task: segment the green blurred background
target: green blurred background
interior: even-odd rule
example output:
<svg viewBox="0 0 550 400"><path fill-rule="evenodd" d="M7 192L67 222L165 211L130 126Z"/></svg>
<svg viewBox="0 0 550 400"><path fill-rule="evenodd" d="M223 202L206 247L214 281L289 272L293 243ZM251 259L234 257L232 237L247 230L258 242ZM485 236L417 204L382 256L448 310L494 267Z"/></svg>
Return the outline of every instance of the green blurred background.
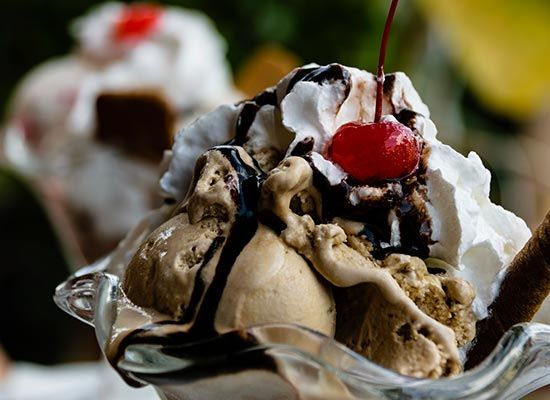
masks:
<svg viewBox="0 0 550 400"><path fill-rule="evenodd" d="M550 206L550 119L548 90L550 86L550 3L544 0L470 0L452 1L430 0L402 0L394 22L387 56L386 71L403 70L410 76L422 98L430 107L442 140L465 152L475 148L493 173L492 199L520 215L534 228ZM380 38L389 3L385 0L341 0L337 1L275 0L183 0L159 2L202 10L211 17L228 43L228 58L242 90L250 90L252 77L267 57L283 68L310 62L324 63L338 62L372 71L376 69ZM63 315L50 300L54 286L68 274L70 264L30 189L11 171L3 168L0 172L0 225L2 232L1 251L4 257L0 279L1 304L10 304L5 322L25 327L26 337L14 337L5 329L1 329L0 340L13 358L47 363L96 357L95 352L73 351L66 344L72 335L62 333L82 329L81 324ZM0 107L6 113L10 96L18 81L34 66L50 58L68 53L74 45L67 28L69 22L98 2L87 0L2 0L2 23L0 27L0 52L3 56L0 65ZM93 341L90 328L82 335Z"/></svg>

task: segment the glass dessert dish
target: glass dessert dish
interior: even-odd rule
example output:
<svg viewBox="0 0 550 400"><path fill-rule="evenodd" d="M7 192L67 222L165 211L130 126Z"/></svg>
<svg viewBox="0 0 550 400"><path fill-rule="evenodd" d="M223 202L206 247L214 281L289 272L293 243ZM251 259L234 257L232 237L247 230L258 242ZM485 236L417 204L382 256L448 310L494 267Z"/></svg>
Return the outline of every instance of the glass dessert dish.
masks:
<svg viewBox="0 0 550 400"><path fill-rule="evenodd" d="M507 332L491 355L480 365L453 378L437 379L417 379L401 375L374 363L332 339L309 329L291 324L273 324L256 326L223 334L211 339L189 343L136 344L128 346L116 367L132 385L153 385L161 397L167 399L205 399L230 398L234 399L313 398L407 399L426 398L449 399L517 399L540 387L550 384L550 325L526 323L515 326ZM67 313L93 326L99 343L104 351L108 342L113 336L113 331L119 312L128 302L120 283L121 274L130 258L144 238L161 223L163 211L154 212L131 232L115 251L102 260L81 269L57 287L53 300Z"/></svg>

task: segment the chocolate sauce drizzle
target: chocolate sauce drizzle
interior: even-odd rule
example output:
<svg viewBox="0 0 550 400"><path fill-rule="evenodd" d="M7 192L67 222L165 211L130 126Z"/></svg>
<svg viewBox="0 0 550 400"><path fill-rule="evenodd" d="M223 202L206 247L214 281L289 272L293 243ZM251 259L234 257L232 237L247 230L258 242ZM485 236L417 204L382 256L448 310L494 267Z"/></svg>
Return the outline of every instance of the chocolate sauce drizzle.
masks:
<svg viewBox="0 0 550 400"><path fill-rule="evenodd" d="M188 367L158 374L150 374L141 372L133 376L158 386L170 386L176 383L183 384L218 375L231 374L251 369L258 369L276 371L277 367L273 358L267 356L255 337L243 331L234 331L212 339L196 343L187 343L180 341L176 346L162 346L162 353L176 358L194 360Z"/></svg>
<svg viewBox="0 0 550 400"><path fill-rule="evenodd" d="M399 113L395 114L395 118L402 124L408 127L412 130L413 130L414 132L415 128L416 119L419 114L411 110L406 109L402 109Z"/></svg>
<svg viewBox="0 0 550 400"><path fill-rule="evenodd" d="M189 342L188 338L181 335L173 335L169 338L175 344L170 344L166 341L156 340L162 346L160 350L163 354L181 359L194 360L188 366L171 371L159 373L133 372L128 377L134 385L141 380L158 386L170 386L192 382L205 378L227 374L231 374L252 369L258 369L276 372L277 368L274 359L265 353L265 349L254 336L244 331L233 331L220 336L196 342Z"/></svg>
<svg viewBox="0 0 550 400"><path fill-rule="evenodd" d="M237 212L234 224L222 250L214 275L213 279L205 293L200 308L196 313L196 318L190 332L197 334L203 337L217 334L214 325L215 314L229 275L237 257L255 234L258 226L258 221L256 217L260 191L260 185L264 177L261 172L245 163L241 158L236 148L231 146L220 146L215 148L227 157L237 173L238 179L237 202Z"/></svg>
<svg viewBox="0 0 550 400"><path fill-rule="evenodd" d="M254 121L257 114L261 107L265 105L277 105L277 98L275 90L272 88L262 92L252 99L245 101L243 107L238 115L235 130L235 137L226 143L229 145L237 145L241 146L246 141L246 137L251 126Z"/></svg>
<svg viewBox="0 0 550 400"><path fill-rule="evenodd" d="M328 82L331 83L339 81L344 83L345 87L345 97L348 96L351 89L351 76L348 70L341 65L336 63L323 66L306 68L302 68L297 71L288 84L286 91L287 94L291 92L295 85L299 82L304 81L317 83L321 85Z"/></svg>
<svg viewBox="0 0 550 400"><path fill-rule="evenodd" d="M392 93L394 88L395 82L395 78L396 80L395 74L391 73L391 74L384 74L383 91L384 97L390 97ZM375 82L377 79L375 76L374 78Z"/></svg>
<svg viewBox="0 0 550 400"><path fill-rule="evenodd" d="M207 282L205 280L202 273L207 264L208 264L216 252L224 243L226 238L221 236L219 236L214 239L205 253L201 265L196 273L194 282L193 289L189 303L186 308L182 317L179 321L181 323L189 323L196 317L196 313L198 309L198 306L204 294Z"/></svg>
<svg viewBox="0 0 550 400"><path fill-rule="evenodd" d="M309 136L297 143L293 149L292 148L291 155L294 156L303 156L312 151L314 144L314 138L310 136Z"/></svg>

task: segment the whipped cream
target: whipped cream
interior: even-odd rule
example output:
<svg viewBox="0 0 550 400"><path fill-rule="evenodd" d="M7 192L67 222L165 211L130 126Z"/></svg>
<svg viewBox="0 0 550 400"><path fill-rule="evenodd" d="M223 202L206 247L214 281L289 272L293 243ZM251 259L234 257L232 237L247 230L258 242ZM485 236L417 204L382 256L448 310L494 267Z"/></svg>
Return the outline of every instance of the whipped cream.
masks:
<svg viewBox="0 0 550 400"><path fill-rule="evenodd" d="M431 221L431 243L428 256L441 259L455 268L451 273L472 282L477 294L472 307L479 320L487 315L487 308L496 295L505 269L530 236L530 231L523 220L489 200L490 175L477 154L472 152L466 157L436 139L437 130L429 117L429 111L405 74L399 72L386 77L383 113L386 119L391 119L403 112L413 116L409 122L423 138L429 150L426 156L427 213ZM348 174L326 157L326 151L337 128L350 121L371 122L374 118L376 90L376 76L365 71L333 64L322 69L316 76L306 75L317 66L308 65L289 74L273 89L276 94L276 104L261 105L248 131L246 144L254 155L261 148L273 148L282 152L281 157L290 155L302 142L312 142L310 160L318 171L325 176L331 185L338 185ZM171 164L161 181L162 188L170 195L179 200L183 199L191 178L191 169L195 158L219 137L233 137L237 119L243 108L242 104L237 106L222 106L181 131L175 142ZM352 191L351 202L356 204L375 195L381 199L392 184L377 187L359 186ZM398 221L394 217L391 222L391 245L400 244ZM293 82L299 74L307 78Z"/></svg>
<svg viewBox="0 0 550 400"><path fill-rule="evenodd" d="M423 136L430 147L430 154L426 176L429 201L427 205L432 222L432 238L435 242L430 248L430 255L441 259L458 268L457 275L471 282L476 287L476 298L473 304L473 309L479 319L487 316L487 307L495 297L503 277L503 272L530 237L531 233L525 222L514 214L491 202L489 198L490 184L490 172L484 167L480 158L475 152L471 152L465 157L436 139L436 130L432 121L425 121L422 132Z"/></svg>

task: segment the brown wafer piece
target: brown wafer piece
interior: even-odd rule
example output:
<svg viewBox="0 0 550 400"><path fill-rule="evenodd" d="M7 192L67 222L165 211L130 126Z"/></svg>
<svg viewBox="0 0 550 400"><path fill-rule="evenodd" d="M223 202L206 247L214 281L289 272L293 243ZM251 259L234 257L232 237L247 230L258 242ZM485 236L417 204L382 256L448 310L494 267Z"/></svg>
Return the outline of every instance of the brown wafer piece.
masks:
<svg viewBox="0 0 550 400"><path fill-rule="evenodd" d="M161 94L153 90L140 90L136 91L104 93L98 96L96 103L97 128L96 135L98 140L120 148L131 154L157 163L161 160L164 150L169 149L172 145L175 120L175 112Z"/></svg>
<svg viewBox="0 0 550 400"><path fill-rule="evenodd" d="M473 344L468 352L465 369L473 368L485 359L495 347L506 331L516 324L530 321L550 292L550 211L542 223L534 233L532 237L514 259L508 269L497 296L489 308L489 316L478 322L476 328L477 334Z"/></svg>

